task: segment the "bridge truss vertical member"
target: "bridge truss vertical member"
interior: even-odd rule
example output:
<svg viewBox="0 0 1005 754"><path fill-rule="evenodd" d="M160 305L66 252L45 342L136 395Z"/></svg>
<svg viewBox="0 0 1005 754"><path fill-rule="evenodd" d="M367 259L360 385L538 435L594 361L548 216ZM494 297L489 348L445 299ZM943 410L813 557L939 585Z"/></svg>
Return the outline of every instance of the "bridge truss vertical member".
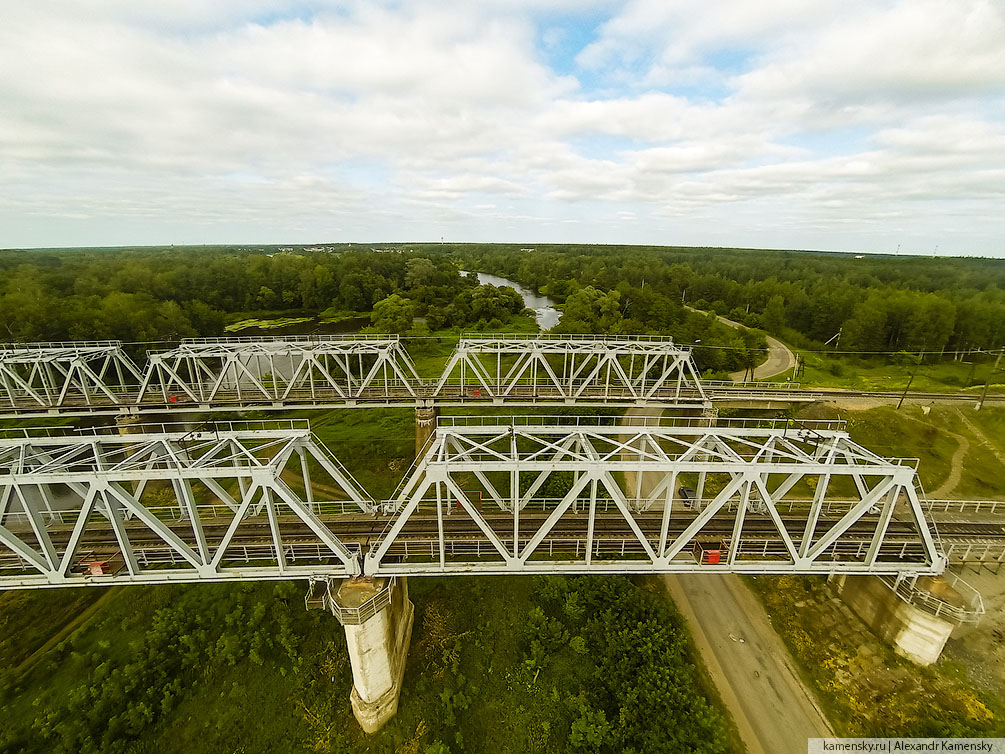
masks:
<svg viewBox="0 0 1005 754"><path fill-rule="evenodd" d="M99 407L125 405L130 403L141 380L140 372L130 358L123 352L121 341L95 341L91 342L0 344L0 382L3 405L15 408Z"/></svg>
<svg viewBox="0 0 1005 754"><path fill-rule="evenodd" d="M364 571L381 576L465 573L569 572L928 573L939 573L945 565L923 513L913 466L879 457L854 443L841 429L796 429L783 423L772 426L621 426L573 422L546 423L538 417L526 417L527 424L481 426L460 421L439 426L425 456L383 511L392 518L365 558ZM693 493L699 475L705 475L705 501L696 501ZM636 484L638 475L646 475L648 484Z"/></svg>
<svg viewBox="0 0 1005 754"><path fill-rule="evenodd" d="M289 422L275 428L222 425L209 431L41 436L0 439L0 589L115 583L150 583L307 578L312 575L356 576L360 571L358 545L344 543L330 527L333 522L374 510L373 502L346 471L311 434L306 424ZM317 489L327 490L325 500L315 500Z"/></svg>
<svg viewBox="0 0 1005 754"><path fill-rule="evenodd" d="M382 338L314 337L211 339L186 339L174 350L150 353L138 399L140 403L186 401L204 404L231 402L247 405L294 402L303 403L415 397L419 394L421 381L411 360L396 335Z"/></svg>
<svg viewBox="0 0 1005 754"><path fill-rule="evenodd" d="M436 386L435 397L446 398L526 399L564 400L570 403L589 400L637 402L657 401L692 405L704 403L706 398L691 358L691 351L664 337L538 336L507 336L473 339L462 338Z"/></svg>

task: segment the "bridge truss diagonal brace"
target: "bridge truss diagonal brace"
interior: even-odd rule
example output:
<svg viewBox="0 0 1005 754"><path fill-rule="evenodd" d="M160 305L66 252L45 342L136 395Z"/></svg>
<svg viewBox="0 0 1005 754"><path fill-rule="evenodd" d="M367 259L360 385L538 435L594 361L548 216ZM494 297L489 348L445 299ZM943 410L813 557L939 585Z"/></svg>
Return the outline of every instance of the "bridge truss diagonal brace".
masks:
<svg viewBox="0 0 1005 754"><path fill-rule="evenodd" d="M397 337L367 338L291 338L268 339L185 339L177 348L151 354L135 401L168 401L172 396L202 403L227 402L289 402L326 400L345 401L371 397L418 398L421 391L421 381L410 358Z"/></svg>
<svg viewBox="0 0 1005 754"><path fill-rule="evenodd" d="M0 403L15 407L27 404L31 406L49 408L72 405L88 408L127 405L142 379L139 370L123 349L121 341L96 341L98 342L10 344L0 346Z"/></svg>
<svg viewBox="0 0 1005 754"><path fill-rule="evenodd" d="M485 392L488 397L498 400L531 396L571 401L598 398L636 402L656 400L704 403L706 398L691 357L691 351L674 344L670 339L596 338L490 338L460 340L434 389L434 396L447 398L454 389L467 396L476 390Z"/></svg>
<svg viewBox="0 0 1005 754"><path fill-rule="evenodd" d="M335 458L305 429L280 428L178 433L38 437L0 441L0 497L5 503L0 519L0 588L126 583L155 583L288 578L305 578L312 575L357 575L362 571L358 545L344 542L332 520L374 511L375 504ZM86 556L89 561L109 563L114 573L95 575L79 571L76 563ZM325 499L312 490L309 468L325 472ZM326 497L334 488L339 487L344 499Z"/></svg>
<svg viewBox="0 0 1005 754"><path fill-rule="evenodd" d="M364 568L371 575L490 572L590 572L937 573L946 565L924 516L914 468L880 458L855 445L842 430L795 434L790 429L748 428L573 426L550 425L488 426L473 424L438 427L427 453L403 488L405 495L381 507L392 521L365 559ZM435 541L427 542L433 565L423 558L423 543L409 533L434 504L437 521ZM714 494L691 511L681 490L696 479L717 480ZM473 527L453 535L444 524L443 493L470 518ZM707 564L691 552L698 542L727 551L723 561ZM560 500L550 500L541 491L558 474L573 480ZM903 494L908 512L894 519L892 503L876 508L895 491ZM808 483L818 492L811 504L798 507L793 501ZM476 487L480 506L473 505L472 492L462 492L459 478ZM474 547L479 538L488 549ZM843 514L830 513L831 503Z"/></svg>

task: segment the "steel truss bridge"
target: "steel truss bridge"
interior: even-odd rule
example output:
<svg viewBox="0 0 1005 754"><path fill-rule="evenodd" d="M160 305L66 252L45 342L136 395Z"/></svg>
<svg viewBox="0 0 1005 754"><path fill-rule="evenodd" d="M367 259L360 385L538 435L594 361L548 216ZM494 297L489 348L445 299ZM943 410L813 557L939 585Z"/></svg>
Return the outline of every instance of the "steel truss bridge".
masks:
<svg viewBox="0 0 1005 754"><path fill-rule="evenodd" d="M664 408L709 408L719 404L753 407L774 407L864 394L840 389L804 389L792 382L720 382L699 380L689 350L664 337L508 335L476 338L462 337L438 378L422 379L398 337L305 337L185 339L176 348L149 352L142 368L129 357L120 341L0 344L0 419L27 416L143 415L148 413L407 406L560 406L657 405ZM977 395L965 393L912 393L926 400L975 401ZM876 397L900 398L901 391L868 393ZM990 394L983 400L1003 402L1005 395Z"/></svg>
<svg viewBox="0 0 1005 754"><path fill-rule="evenodd" d="M71 416L141 414L151 412L191 412L412 405L416 407L478 405L572 405L601 406L615 404L694 407L708 405L709 398L693 366L690 350L662 337L533 336L462 337L438 378L423 380L398 337L318 337L187 339L174 349L148 352L144 367L136 365L118 341L0 345L0 418L35 414ZM718 397L751 396L751 391L730 384L715 386ZM779 384L757 383L752 390L777 396Z"/></svg>
<svg viewBox="0 0 1005 754"><path fill-rule="evenodd" d="M1002 551L1005 531L999 524L969 525L941 539L926 515L914 464L882 458L853 443L839 425L823 423L808 426L760 420L670 426L651 420L625 426L601 418L567 420L520 417L504 423L443 421L391 499L374 500L301 422L226 424L190 432L155 426L128 435L27 430L0 440L0 588L147 583L481 573L687 572L929 574L942 572L948 543L986 538Z"/></svg>

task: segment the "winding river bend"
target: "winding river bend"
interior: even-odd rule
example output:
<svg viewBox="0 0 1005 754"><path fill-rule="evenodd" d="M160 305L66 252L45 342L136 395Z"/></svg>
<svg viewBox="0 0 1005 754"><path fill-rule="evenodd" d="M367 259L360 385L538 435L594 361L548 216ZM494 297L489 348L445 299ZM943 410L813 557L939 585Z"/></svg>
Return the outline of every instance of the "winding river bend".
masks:
<svg viewBox="0 0 1005 754"><path fill-rule="evenodd" d="M302 335L345 335L358 333L362 328L370 324L370 316L361 316L330 323L321 323L315 317L304 321L273 328L249 327L225 334L231 337L268 337ZM516 282L496 275L477 272L478 283L510 287L517 291L523 299L526 307L532 309L535 313L537 323L542 331L548 330L560 322L562 314L555 306L556 302L549 298L538 294ZM462 274L471 274L462 270Z"/></svg>
<svg viewBox="0 0 1005 754"><path fill-rule="evenodd" d="M478 272L477 276L480 284L490 284L496 286L504 286L513 288L523 297L526 307L534 310L538 326L543 330L548 330L558 324L563 314L555 307L555 301L535 293L531 290L515 282L499 276Z"/></svg>

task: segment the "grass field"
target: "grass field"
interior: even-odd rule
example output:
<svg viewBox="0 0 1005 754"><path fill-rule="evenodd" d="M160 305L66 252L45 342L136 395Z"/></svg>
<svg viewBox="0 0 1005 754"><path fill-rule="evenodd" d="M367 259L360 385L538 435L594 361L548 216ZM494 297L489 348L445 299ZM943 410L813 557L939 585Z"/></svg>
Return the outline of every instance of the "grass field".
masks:
<svg viewBox="0 0 1005 754"><path fill-rule="evenodd" d="M973 365L953 360L929 360L919 366L912 381L911 375L916 365L886 357L865 358L857 357L840 357L812 351L799 351L806 367L795 381L805 386L833 387L869 391L903 391L910 381L910 392L972 392L976 400L980 395L987 380L991 378L989 393L1005 392L1005 370L994 370L994 361L987 361Z"/></svg>
<svg viewBox="0 0 1005 754"><path fill-rule="evenodd" d="M820 404L797 410L795 416L805 418L841 418L847 422L847 428L853 440L884 457L917 458L919 475L924 490L930 495L949 481L955 466L959 479L944 495L951 498L1005 499L1005 465L1001 462L1005 454L1005 408L988 406L978 412L969 407L938 405L927 407L906 404L899 411L890 405L863 411L853 411ZM960 454L961 438L966 442L965 452Z"/></svg>
<svg viewBox="0 0 1005 754"><path fill-rule="evenodd" d="M864 625L841 616L829 602L834 597L822 576L761 576L745 579L764 603L775 627L796 659L803 676L815 690L838 736L1001 736L1005 731L1005 704L993 695L975 693L953 664L945 660L925 669L897 656L890 647L869 636L863 636Z"/></svg>
<svg viewBox="0 0 1005 754"><path fill-rule="evenodd" d="M839 735L904 735L908 736L1001 735L1005 732L1005 701L989 691L975 693L963 668L945 658L929 668L921 668L896 656L888 646L849 630L865 631L864 626L848 619L833 625L827 617L836 615L824 577L794 576L761 576L747 581L765 605L775 626L791 651L808 683L815 689ZM932 406L927 414L919 406L884 407L863 411L848 411L818 404L798 412L806 418L845 418L851 438L881 455L919 458L919 476L928 494L946 484L956 469L956 482L946 494L952 498L1005 499L1005 409L986 407L979 413L970 408ZM961 454L961 439L967 443Z"/></svg>

